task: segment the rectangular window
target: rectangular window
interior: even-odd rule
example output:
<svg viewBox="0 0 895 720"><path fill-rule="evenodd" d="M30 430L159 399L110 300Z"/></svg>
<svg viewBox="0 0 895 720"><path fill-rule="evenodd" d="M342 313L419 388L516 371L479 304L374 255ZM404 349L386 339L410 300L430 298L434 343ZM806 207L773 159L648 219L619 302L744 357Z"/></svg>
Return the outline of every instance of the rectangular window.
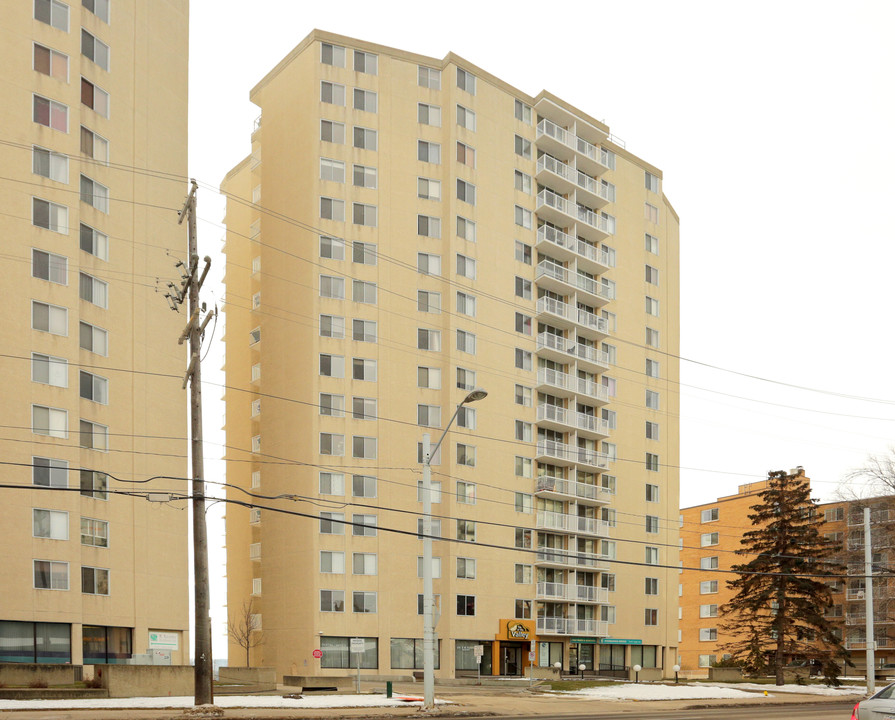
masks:
<svg viewBox="0 0 895 720"><path fill-rule="evenodd" d="M418 387L429 389L441 389L441 369L432 367L418 366Z"/></svg>
<svg viewBox="0 0 895 720"><path fill-rule="evenodd" d="M417 345L418 349L438 352L441 348L441 336L440 331L422 328L418 328Z"/></svg>
<svg viewBox="0 0 895 720"><path fill-rule="evenodd" d="M714 594L718 592L718 580L711 580L709 581L704 581L700 582L700 594Z"/></svg>
<svg viewBox="0 0 895 720"><path fill-rule="evenodd" d="M109 213L109 192L108 188L104 186L84 175L80 175L80 200L85 203L104 213Z"/></svg>
<svg viewBox="0 0 895 720"><path fill-rule="evenodd" d="M103 520L81 517L80 521L81 533L81 545L97 547L108 547L109 539L109 523Z"/></svg>
<svg viewBox="0 0 895 720"><path fill-rule="evenodd" d="M532 265L532 249L530 245L517 240L515 243L515 259L518 261L528 265Z"/></svg>
<svg viewBox="0 0 895 720"><path fill-rule="evenodd" d="M433 405L417 404L417 424L424 427L441 427L441 406Z"/></svg>
<svg viewBox="0 0 895 720"><path fill-rule="evenodd" d="M68 224L68 208L64 206L37 198L32 198L32 221L33 225L63 234L67 234L69 229Z"/></svg>
<svg viewBox="0 0 895 720"><path fill-rule="evenodd" d="M658 238L649 234L645 234L645 250L650 253L658 255L659 251L659 243Z"/></svg>
<svg viewBox="0 0 895 720"><path fill-rule="evenodd" d="M533 499L532 495L527 493L515 492L514 495L514 507L516 512L527 513L531 513L533 509Z"/></svg>
<svg viewBox="0 0 895 720"><path fill-rule="evenodd" d="M648 327L647 326L645 334L645 344L650 347L658 348L660 343L659 338L659 331Z"/></svg>
<svg viewBox="0 0 895 720"><path fill-rule="evenodd" d="M341 434L329 433L320 433L319 438L319 451L321 455L340 456L344 456L345 436Z"/></svg>
<svg viewBox="0 0 895 720"><path fill-rule="evenodd" d="M657 268L645 264L645 281L650 284L657 285L659 284L659 272Z"/></svg>
<svg viewBox="0 0 895 720"><path fill-rule="evenodd" d="M659 301L646 295L645 300L645 310L647 314L657 317L659 316Z"/></svg>
<svg viewBox="0 0 895 720"><path fill-rule="evenodd" d="M108 477L103 473L82 469L80 472L80 496L85 497L103 500L107 500L107 496Z"/></svg>
<svg viewBox="0 0 895 720"><path fill-rule="evenodd" d="M418 311L432 313L440 313L441 309L441 294L437 292L418 290L417 292L418 304Z"/></svg>
<svg viewBox="0 0 895 720"><path fill-rule="evenodd" d="M531 211L516 205L514 210L515 216L515 224L526 229L532 229L532 213Z"/></svg>
<svg viewBox="0 0 895 720"><path fill-rule="evenodd" d="M719 544L719 535L718 531L713 533L705 533L701 535L700 541L701 547L713 546Z"/></svg>
<svg viewBox="0 0 895 720"><path fill-rule="evenodd" d="M352 475L352 497L373 498L377 497L377 479L375 476L361 475Z"/></svg>
<svg viewBox="0 0 895 720"><path fill-rule="evenodd" d="M319 375L327 377L344 378L344 357L335 355L325 354L320 354L319 359Z"/></svg>
<svg viewBox="0 0 895 720"><path fill-rule="evenodd" d="M105 118L109 118L109 94L104 90L82 77L81 80L81 103L89 108L93 109L96 113Z"/></svg>
<svg viewBox="0 0 895 720"><path fill-rule="evenodd" d="M344 183L345 179L345 163L341 161L324 158L320 158L320 180L329 181L340 183Z"/></svg>
<svg viewBox="0 0 895 720"><path fill-rule="evenodd" d="M108 237L104 234L82 223L80 225L80 249L102 260L108 260Z"/></svg>
<svg viewBox="0 0 895 720"><path fill-rule="evenodd" d="M354 71L374 75L378 74L378 56L373 54L357 50L354 50Z"/></svg>
<svg viewBox="0 0 895 720"><path fill-rule="evenodd" d="M456 461L458 465L462 465L470 467L475 467L476 463L476 447L469 445L457 443L457 457Z"/></svg>
<svg viewBox="0 0 895 720"><path fill-rule="evenodd" d="M37 589L64 590L69 590L69 564L65 562L57 562L41 560L33 560L33 566L34 586Z"/></svg>
<svg viewBox="0 0 895 720"><path fill-rule="evenodd" d="M377 130L356 126L353 129L353 145L355 148L376 151L378 145Z"/></svg>
<svg viewBox="0 0 895 720"><path fill-rule="evenodd" d="M459 389L469 391L474 389L476 385L476 371L470 370L458 366L456 376L457 379L456 384Z"/></svg>
<svg viewBox="0 0 895 720"><path fill-rule="evenodd" d="M67 284L67 257L35 249L32 249L32 277L63 285Z"/></svg>
<svg viewBox="0 0 895 720"><path fill-rule="evenodd" d="M33 95L33 120L34 122L59 131L68 133L68 106L38 95Z"/></svg>
<svg viewBox="0 0 895 720"><path fill-rule="evenodd" d="M476 130L476 116L475 112L461 105L457 104L456 109L456 117L458 125L473 132Z"/></svg>
<svg viewBox="0 0 895 720"><path fill-rule="evenodd" d="M659 440L659 424L654 422L646 421L645 430L645 438L652 440Z"/></svg>
<svg viewBox="0 0 895 720"><path fill-rule="evenodd" d="M460 68L457 68L457 87L462 90L466 91L472 95L476 95L476 77L470 73Z"/></svg>
<svg viewBox="0 0 895 720"><path fill-rule="evenodd" d="M527 194L531 194L532 190L532 177L526 173L519 170L514 170L514 181L515 189Z"/></svg>
<svg viewBox="0 0 895 720"><path fill-rule="evenodd" d="M519 348L515 348L515 367L519 369L531 371L532 367L532 354L530 351L526 351Z"/></svg>
<svg viewBox="0 0 895 720"><path fill-rule="evenodd" d="M376 304L377 300L377 283L354 280L352 284L352 298L354 302L366 304Z"/></svg>
<svg viewBox="0 0 895 720"><path fill-rule="evenodd" d="M320 590L320 612L344 612L344 590Z"/></svg>
<svg viewBox="0 0 895 720"><path fill-rule="evenodd" d="M646 483L645 488L645 498L646 502L659 502L660 498L660 490L658 485Z"/></svg>
<svg viewBox="0 0 895 720"><path fill-rule="evenodd" d="M110 0L82 0L82 6L91 13L107 24L110 22Z"/></svg>
<svg viewBox="0 0 895 720"><path fill-rule="evenodd" d="M321 63L341 68L345 68L345 48L343 47L326 43L321 43Z"/></svg>
<svg viewBox="0 0 895 720"><path fill-rule="evenodd" d="M356 87L353 91L353 99L354 109L372 113L377 113L378 100L376 91L364 90Z"/></svg>
<svg viewBox="0 0 895 720"><path fill-rule="evenodd" d="M33 173L50 179L59 182L68 183L68 158L66 155L54 152L37 146L32 146L32 167Z"/></svg>
<svg viewBox="0 0 895 720"><path fill-rule="evenodd" d="M658 626L658 609L646 608L644 611L644 624L647 626Z"/></svg>
<svg viewBox="0 0 895 720"><path fill-rule="evenodd" d="M441 256L427 253L418 253L418 271L421 273L431 275L441 275Z"/></svg>
<svg viewBox="0 0 895 720"><path fill-rule="evenodd" d="M377 169L373 167L354 164L353 169L353 183L355 187L362 187L374 189L377 187Z"/></svg>
<svg viewBox="0 0 895 720"><path fill-rule="evenodd" d="M32 484L39 487L68 488L68 464L66 461L54 459L37 457L32 457Z"/></svg>
<svg viewBox="0 0 895 720"><path fill-rule="evenodd" d="M80 447L104 452L108 450L108 427L97 423L80 419Z"/></svg>
<svg viewBox="0 0 895 720"><path fill-rule="evenodd" d="M440 238L441 236L441 219L437 217L422 215L417 215L418 229L418 234L423 237Z"/></svg>
<svg viewBox="0 0 895 720"><path fill-rule="evenodd" d="M320 218L325 219L332 220L341 222L344 221L344 202L343 200L326 197L320 197Z"/></svg>
<svg viewBox="0 0 895 720"><path fill-rule="evenodd" d="M719 520L719 508L709 508L711 509L701 510L701 516L700 521L701 523L712 522ZM842 517L838 517L839 520L843 519Z"/></svg>
<svg viewBox="0 0 895 720"><path fill-rule="evenodd" d="M377 398L356 397L356 396L352 398L352 415L353 419L364 420L373 420L377 419Z"/></svg>
<svg viewBox="0 0 895 720"><path fill-rule="evenodd" d="M355 319L352 322L352 339L356 341L365 342L371 342L375 343L377 340L377 325L375 321L370 321Z"/></svg>
<svg viewBox="0 0 895 720"><path fill-rule="evenodd" d="M470 294L458 291L456 295L456 304L457 312L474 318L476 314L476 297Z"/></svg>
<svg viewBox="0 0 895 720"><path fill-rule="evenodd" d="M476 242L477 237L476 232L476 222L458 215L456 219L457 221L457 236L462 239L472 242ZM459 183L462 182L458 180L458 193L459 191ZM473 203L474 201L474 194L473 196Z"/></svg>
<svg viewBox="0 0 895 720"><path fill-rule="evenodd" d="M373 459L377 458L377 438L373 437L359 436L353 436L352 441L352 455L354 458Z"/></svg>
<svg viewBox="0 0 895 720"><path fill-rule="evenodd" d="M526 335L532 335L532 319L530 316L517 312L515 315L515 331Z"/></svg>
<svg viewBox="0 0 895 720"><path fill-rule="evenodd" d="M375 515L363 514L354 514L352 517L352 533L354 536L369 537L375 537L377 533L377 518Z"/></svg>
<svg viewBox="0 0 895 720"><path fill-rule="evenodd" d="M659 595L659 579L647 577L645 580L645 587L644 591L645 595Z"/></svg>
<svg viewBox="0 0 895 720"><path fill-rule="evenodd" d="M718 617L718 604L707 604L705 605L700 605L699 618L711 618Z"/></svg>
<svg viewBox="0 0 895 720"><path fill-rule="evenodd" d="M659 193L659 178L655 175L645 171L645 188L650 191L655 193Z"/></svg>
<svg viewBox="0 0 895 720"><path fill-rule="evenodd" d="M422 66L418 66L418 85L421 87L437 90L441 90L441 71L439 70Z"/></svg>
<svg viewBox="0 0 895 720"><path fill-rule="evenodd" d="M354 380L359 380L375 382L377 378L377 364L376 360L360 358L353 358L352 376Z"/></svg>
<svg viewBox="0 0 895 720"><path fill-rule="evenodd" d="M600 620L608 623L613 625L616 621L616 607L611 605L601 605L600 608Z"/></svg>
<svg viewBox="0 0 895 720"><path fill-rule="evenodd" d="M472 168L475 168L475 160L476 152L474 148L470 146L458 141L457 146L456 158L458 162Z"/></svg>
<svg viewBox="0 0 895 720"><path fill-rule="evenodd" d="M344 513L338 513L334 512L322 511L320 515L319 533L324 534L344 535Z"/></svg>
<svg viewBox="0 0 895 720"><path fill-rule="evenodd" d="M532 530L524 528L515 528L515 534L514 547L521 549L532 549Z"/></svg>
<svg viewBox="0 0 895 720"><path fill-rule="evenodd" d="M343 85L326 81L321 81L320 90L320 101L325 103L343 106L345 105L345 86Z"/></svg>
<svg viewBox="0 0 895 720"><path fill-rule="evenodd" d="M659 565L659 547L645 546L645 563L649 565Z"/></svg>
<svg viewBox="0 0 895 720"><path fill-rule="evenodd" d="M457 616L475 616L475 596L469 595L457 595Z"/></svg>
<svg viewBox="0 0 895 720"><path fill-rule="evenodd" d="M716 662L717 656L713 654L700 654L698 657L698 666L701 668L709 668L713 666Z"/></svg>
<svg viewBox="0 0 895 720"><path fill-rule="evenodd" d="M418 161L428 162L436 164L440 164L441 160L440 145L441 144L418 140Z"/></svg>
<svg viewBox="0 0 895 720"><path fill-rule="evenodd" d="M644 208L644 218L649 222L655 224L659 224L659 208L649 203L645 203Z"/></svg>
<svg viewBox="0 0 895 720"><path fill-rule="evenodd" d="M532 108L516 98L514 108L514 115L516 119L528 125L531 125L532 119Z"/></svg>
<svg viewBox="0 0 895 720"><path fill-rule="evenodd" d="M93 62L105 71L109 71L110 67L110 50L108 46L86 30L82 28L81 33L81 51L82 55Z"/></svg>
<svg viewBox="0 0 895 720"><path fill-rule="evenodd" d="M34 0L34 18L41 22L68 33L69 27L69 6L57 0Z"/></svg>
<svg viewBox="0 0 895 720"><path fill-rule="evenodd" d="M69 540L68 512L40 509L34 508L32 512L33 537L57 540Z"/></svg>
<svg viewBox="0 0 895 720"><path fill-rule="evenodd" d="M428 125L439 127L441 126L441 106L433 105L422 103L418 103L418 123Z"/></svg>
<svg viewBox="0 0 895 720"><path fill-rule="evenodd" d="M31 300L31 326L34 330L38 330L56 335L68 335L68 309L66 308L39 302Z"/></svg>
<svg viewBox="0 0 895 720"><path fill-rule="evenodd" d="M456 488L456 494L457 502L461 504L476 504L476 485L473 483L457 481Z"/></svg>
<svg viewBox="0 0 895 720"><path fill-rule="evenodd" d="M457 579L476 579L476 560L472 558L457 557Z"/></svg>
<svg viewBox="0 0 895 720"><path fill-rule="evenodd" d="M81 370L80 373L80 397L101 404L108 404L108 380L100 376Z"/></svg>
<svg viewBox="0 0 895 720"><path fill-rule="evenodd" d="M652 453L645 453L645 462L646 470L651 471L659 471L659 455Z"/></svg>
<svg viewBox="0 0 895 720"><path fill-rule="evenodd" d="M645 368L645 373L648 377L659 378L659 363L660 362L648 359L647 358Z"/></svg>
<svg viewBox="0 0 895 720"><path fill-rule="evenodd" d="M476 276L476 263L475 259L462 255L458 253L456 257L456 271L457 275L474 280Z"/></svg>
<svg viewBox="0 0 895 720"><path fill-rule="evenodd" d="M516 584L530 584L532 581L532 565L520 564L516 563L514 567L514 579Z"/></svg>
<svg viewBox="0 0 895 720"><path fill-rule="evenodd" d="M321 141L337 144L345 144L345 124L328 120L321 120L321 131L320 133Z"/></svg>
<svg viewBox="0 0 895 720"><path fill-rule="evenodd" d="M68 386L68 368L66 359L36 353L32 353L31 358L31 364L32 372L31 377L32 381L64 388Z"/></svg>
<svg viewBox="0 0 895 720"><path fill-rule="evenodd" d="M335 260L344 260L345 243L343 239L326 236L320 236L320 257Z"/></svg>
<svg viewBox="0 0 895 720"><path fill-rule="evenodd" d="M328 393L319 393L319 414L323 416L344 417L345 404L345 400L343 395L332 394Z"/></svg>
<svg viewBox="0 0 895 720"><path fill-rule="evenodd" d="M457 199L468 203L472 205L476 205L476 186L473 184L458 178L457 181ZM458 218L458 235L460 234L459 225L460 218ZM470 223L473 221L465 220L464 218L465 223ZM461 235L461 237L465 237L465 235ZM472 241L474 241L474 237L473 235Z"/></svg>
<svg viewBox="0 0 895 720"><path fill-rule="evenodd" d="M476 353L476 335L467 331L457 330L456 339L457 337L457 343L456 347L458 351L474 354Z"/></svg>
<svg viewBox="0 0 895 720"><path fill-rule="evenodd" d="M338 277L323 275L319 275L319 294L321 298L345 299L344 279Z"/></svg>
<svg viewBox="0 0 895 720"><path fill-rule="evenodd" d="M533 429L532 423L519 420L515 420L515 439L519 441L528 442L532 441L533 434L532 427Z"/></svg>
<svg viewBox="0 0 895 720"><path fill-rule="evenodd" d="M645 531L651 534L655 534L659 532L659 516L645 515Z"/></svg>
<svg viewBox="0 0 895 720"><path fill-rule="evenodd" d="M532 601L525 599L515 599L515 618L520 619L531 619L532 615Z"/></svg>
<svg viewBox="0 0 895 720"><path fill-rule="evenodd" d="M321 337L326 337L338 339L344 338L345 334L345 319L341 317L329 315L319 315L319 332Z"/></svg>
<svg viewBox="0 0 895 720"><path fill-rule="evenodd" d="M700 569L709 570L718 569L719 565L719 560L718 556L711 556L709 557L704 557L700 559Z"/></svg>
<svg viewBox="0 0 895 720"><path fill-rule="evenodd" d="M107 308L108 292L108 287L107 283L85 273L81 272L79 275L79 298L102 308Z"/></svg>
<svg viewBox="0 0 895 720"><path fill-rule="evenodd" d="M660 407L660 397L659 393L651 390L645 390L645 404L648 409L658 410Z"/></svg>
<svg viewBox="0 0 895 720"><path fill-rule="evenodd" d="M64 439L68 436L67 423L67 410L37 405L32 405L32 433L37 434Z"/></svg>
<svg viewBox="0 0 895 720"><path fill-rule="evenodd" d="M515 458L515 474L520 477L529 478L533 478L533 462L531 459L517 456Z"/></svg>
<svg viewBox="0 0 895 720"><path fill-rule="evenodd" d="M527 407L532 407L532 389L518 384L516 383L514 393L514 403Z"/></svg>
<svg viewBox="0 0 895 720"><path fill-rule="evenodd" d="M319 472L319 490L320 494L341 496L345 495L344 478L343 473L327 472Z"/></svg>
<svg viewBox="0 0 895 720"><path fill-rule="evenodd" d="M519 156L529 160L532 158L531 141L524 138L518 135L514 135L514 146L515 154L519 155Z"/></svg>
<svg viewBox="0 0 895 720"><path fill-rule="evenodd" d="M365 225L368 227L376 227L378 212L375 205L367 205L363 203L354 203L353 208L354 225Z"/></svg>
<svg viewBox="0 0 895 720"><path fill-rule="evenodd" d="M422 199L436 200L436 201L441 199L441 181L429 178L422 177L418 177L418 197Z"/></svg>
<svg viewBox="0 0 895 720"><path fill-rule="evenodd" d="M364 575L375 576L378 572L378 556L374 553L352 553L352 574L357 575Z"/></svg>
<svg viewBox="0 0 895 720"><path fill-rule="evenodd" d="M345 556L344 552L330 551L320 551L320 572L327 574L344 574L345 570Z"/></svg>

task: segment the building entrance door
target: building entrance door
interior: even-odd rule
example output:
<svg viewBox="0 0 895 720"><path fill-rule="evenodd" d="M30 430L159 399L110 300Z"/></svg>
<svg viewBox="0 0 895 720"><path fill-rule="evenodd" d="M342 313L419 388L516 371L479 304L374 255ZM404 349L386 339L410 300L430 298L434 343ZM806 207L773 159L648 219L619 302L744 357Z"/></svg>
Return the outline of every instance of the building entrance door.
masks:
<svg viewBox="0 0 895 720"><path fill-rule="evenodd" d="M506 676L522 676L522 656L523 648L521 643L505 643L501 642L501 660L500 674Z"/></svg>

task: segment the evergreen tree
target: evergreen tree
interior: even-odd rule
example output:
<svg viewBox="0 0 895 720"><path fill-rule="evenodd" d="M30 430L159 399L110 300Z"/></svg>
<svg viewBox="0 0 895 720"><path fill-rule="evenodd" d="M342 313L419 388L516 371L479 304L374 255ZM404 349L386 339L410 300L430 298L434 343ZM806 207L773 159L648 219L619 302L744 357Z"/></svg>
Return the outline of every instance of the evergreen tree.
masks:
<svg viewBox="0 0 895 720"><path fill-rule="evenodd" d="M838 685L839 660L851 664L840 639L824 614L832 599L831 589L818 575L844 575L844 569L831 560L839 548L825 540L822 533L823 517L816 513L810 495L809 481L800 469L791 475L783 471L769 472L766 489L758 494L759 502L751 507L750 520L753 528L744 534L738 554L751 559L731 568L739 576L727 584L737 594L721 608L723 629L737 637L723 648L753 673L769 667L774 671L777 685L783 685L783 667L793 659L807 659L820 666L828 684Z"/></svg>

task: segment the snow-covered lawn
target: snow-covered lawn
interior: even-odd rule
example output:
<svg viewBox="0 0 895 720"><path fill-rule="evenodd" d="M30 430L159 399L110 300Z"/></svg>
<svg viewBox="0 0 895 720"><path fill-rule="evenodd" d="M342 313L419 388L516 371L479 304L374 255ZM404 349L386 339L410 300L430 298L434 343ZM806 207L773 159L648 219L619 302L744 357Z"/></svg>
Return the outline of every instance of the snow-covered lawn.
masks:
<svg viewBox="0 0 895 720"><path fill-rule="evenodd" d="M841 696L863 694L864 690L859 687L831 688L821 685L790 685L778 686L747 683L694 683L670 684L648 683L628 683L617 685L587 688L579 690L562 692L562 694L606 700L678 700L701 699L737 699L752 698L767 691L769 698L776 693L792 693Z"/></svg>
<svg viewBox="0 0 895 720"><path fill-rule="evenodd" d="M419 706L422 702L403 702L396 696L390 700L383 695L323 695L305 696L300 699L290 699L279 696L228 696L220 695L215 698L215 705L224 708L242 707L251 708L334 708ZM0 710L55 709L105 709L128 708L182 708L193 707L194 697L136 697L138 698L47 700L0 700ZM437 704L447 702L435 699Z"/></svg>

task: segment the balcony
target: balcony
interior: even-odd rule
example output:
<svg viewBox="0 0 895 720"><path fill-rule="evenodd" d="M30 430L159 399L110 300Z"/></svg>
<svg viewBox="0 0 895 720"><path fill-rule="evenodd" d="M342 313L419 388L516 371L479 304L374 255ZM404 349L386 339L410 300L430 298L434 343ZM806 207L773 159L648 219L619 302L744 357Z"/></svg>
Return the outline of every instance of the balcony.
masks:
<svg viewBox="0 0 895 720"><path fill-rule="evenodd" d="M537 161L537 171L536 178L538 183L549 186L563 194L573 192L577 186L577 170L549 155L541 155Z"/></svg>
<svg viewBox="0 0 895 720"><path fill-rule="evenodd" d="M542 260L536 267L535 279L540 287L550 290L562 295L567 295L573 289L588 296L582 299L592 305L601 306L613 299L610 289L603 286L601 282L578 272L574 272L559 264L548 260Z"/></svg>
<svg viewBox="0 0 895 720"><path fill-rule="evenodd" d="M536 460L548 460L568 465L580 465L600 470L608 469L608 456L603 453L569 445L565 443L549 440L538 440L536 447Z"/></svg>
<svg viewBox="0 0 895 720"><path fill-rule="evenodd" d="M538 582L536 589L536 599L541 600L570 600L573 586L565 583L542 582Z"/></svg>
<svg viewBox="0 0 895 720"><path fill-rule="evenodd" d="M555 477L542 476L537 479L535 492L538 496L551 499L566 500L572 499L580 503L606 504L610 502L613 494L603 487Z"/></svg>
<svg viewBox="0 0 895 720"><path fill-rule="evenodd" d="M566 227L578 220L577 205L564 197L549 189L544 188L537 195L536 211L539 217L561 227Z"/></svg>
<svg viewBox="0 0 895 720"><path fill-rule="evenodd" d="M537 410L537 420L540 426L566 431L571 428L586 434L602 437L609 437L609 431L608 422L601 418L549 404L539 404Z"/></svg>
<svg viewBox="0 0 895 720"><path fill-rule="evenodd" d="M565 363L574 358L582 366L586 365L591 367L581 367L591 372L607 370L609 366L609 357L607 352L546 332L537 334L536 347L539 356L556 360L561 363Z"/></svg>
<svg viewBox="0 0 895 720"><path fill-rule="evenodd" d="M548 368L539 368L537 375L537 389L552 394L562 397L572 397L577 387L576 378L568 374Z"/></svg>
<svg viewBox="0 0 895 720"><path fill-rule="evenodd" d="M537 125L536 141L538 148L549 152L554 155L563 159L571 159L574 155L577 167L593 176L598 176L610 168L610 157L608 152L580 137L544 117Z"/></svg>
<svg viewBox="0 0 895 720"><path fill-rule="evenodd" d="M604 588L581 585L574 585L572 592L572 597L580 603L609 604L608 590Z"/></svg>
<svg viewBox="0 0 895 720"><path fill-rule="evenodd" d="M602 588L564 583L538 582L536 590L536 600L576 602L594 604L608 604L608 591Z"/></svg>
<svg viewBox="0 0 895 720"><path fill-rule="evenodd" d="M866 650L867 646L866 639L862 638L860 639L847 639L844 644L847 650ZM895 648L895 639L887 637L878 637L876 643L876 649L888 649Z"/></svg>
<svg viewBox="0 0 895 720"><path fill-rule="evenodd" d="M846 625L856 625L865 626L867 617L866 612L857 612L855 613L846 613ZM892 618L883 613L878 613L874 612L874 625L885 624L891 624L895 622L895 618Z"/></svg>
<svg viewBox="0 0 895 720"><path fill-rule="evenodd" d="M537 635L575 635L580 636L584 635L600 637L608 637L608 623L591 619L584 619L553 617L537 617Z"/></svg>
<svg viewBox="0 0 895 720"><path fill-rule="evenodd" d="M601 281L589 277L581 273L574 274L574 284L580 295L585 294L588 296L581 299L592 305L601 306L614 299L612 292L609 288L603 285Z"/></svg>
<svg viewBox="0 0 895 720"><path fill-rule="evenodd" d="M581 378L576 378L577 384L576 390L577 394L586 396L593 402L604 404L608 403L610 399L609 397L608 388L592 381Z"/></svg>
<svg viewBox="0 0 895 720"><path fill-rule="evenodd" d="M580 235L592 241L598 242L610 237L614 232L609 220L605 217L582 205L578 205L574 208L578 223L577 228Z"/></svg>
<svg viewBox="0 0 895 720"><path fill-rule="evenodd" d="M577 319L577 315L574 308L566 303L551 297L544 296L538 299L536 309L538 320L542 320L556 327L564 329L569 329L574 328Z"/></svg>
<svg viewBox="0 0 895 720"><path fill-rule="evenodd" d="M539 548L536 553L535 564L541 566L568 568L583 568L591 571L610 572L610 565L605 561L609 559L597 554L572 551L559 548Z"/></svg>
<svg viewBox="0 0 895 720"><path fill-rule="evenodd" d="M574 534L579 535L591 535L609 538L609 527L607 523L596 518L589 518L563 513L542 510L537 512L536 523L536 528L541 530Z"/></svg>
<svg viewBox="0 0 895 720"><path fill-rule="evenodd" d="M542 225L538 228L537 237L537 248L544 251L561 260L566 261L576 260L580 268L598 274L605 271L611 267L608 253L599 248L584 242L554 227L547 225Z"/></svg>

